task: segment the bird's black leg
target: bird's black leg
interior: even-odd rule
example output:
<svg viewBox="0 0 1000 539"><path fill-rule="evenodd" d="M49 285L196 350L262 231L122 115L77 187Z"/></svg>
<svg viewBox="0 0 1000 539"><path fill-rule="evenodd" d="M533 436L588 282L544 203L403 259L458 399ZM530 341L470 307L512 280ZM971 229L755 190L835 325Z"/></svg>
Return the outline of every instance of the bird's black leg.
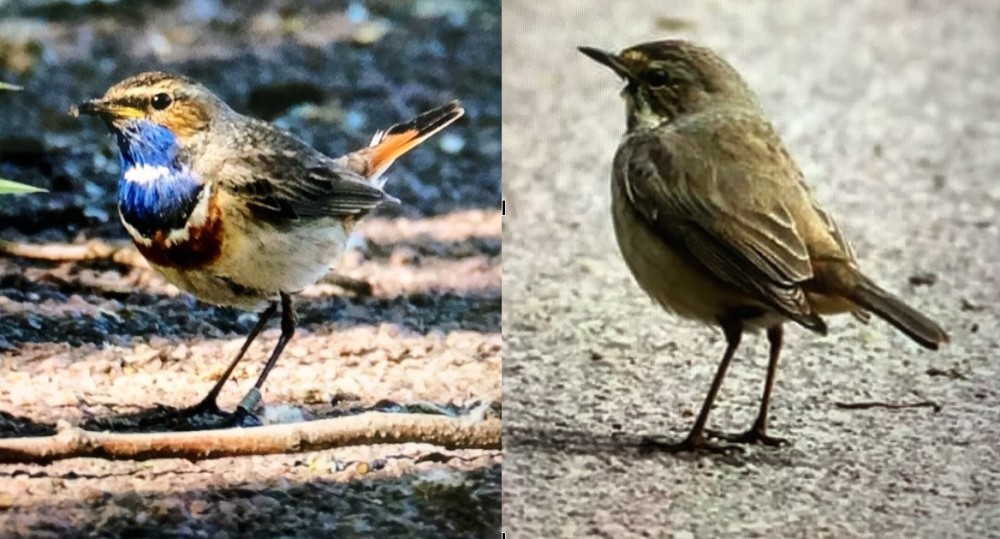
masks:
<svg viewBox="0 0 1000 539"><path fill-rule="evenodd" d="M197 404L184 410L187 415L196 415L202 413L218 413L217 397L252 343L261 332L267 323L275 313L277 308L277 302L272 302L261 314L238 353L217 382L203 400Z"/></svg>
<svg viewBox="0 0 1000 539"><path fill-rule="evenodd" d="M705 436L705 428L712 405L720 389L723 380L740 342L742 333L742 322L738 319L730 319L719 320L727 342L725 351L702 407L691 430L688 435L682 442L674 444L650 440L646 440L646 445L656 449L671 452L710 451L726 451L732 449L731 447L714 446L708 442Z"/></svg>
<svg viewBox="0 0 1000 539"><path fill-rule="evenodd" d="M241 426L253 426L261 424L250 414L261 400L261 389L269 373L272 369L286 346L294 334L296 323L296 316L290 295L283 292L280 295L282 312L281 325L281 334L275 347L257 381L240 402L235 412L233 419L234 423Z"/></svg>
<svg viewBox="0 0 1000 539"><path fill-rule="evenodd" d="M164 409L152 414L146 414L137 422L135 426L144 427L158 426L162 424L177 424L181 421L186 421L203 414L223 415L217 404L217 397L252 343L261 332L269 320L276 312L277 304L272 302L261 314L236 356L210 391L198 404L178 410L174 409Z"/></svg>
<svg viewBox="0 0 1000 539"><path fill-rule="evenodd" d="M778 446L789 443L785 439L769 436L766 432L768 414L772 390L776 375L780 352L783 341L783 330L780 324L767 329L767 337L770 345L768 366L763 394L759 413L752 427L742 434L734 435L729 435L712 433L712 435L733 443L759 444L770 446Z"/></svg>

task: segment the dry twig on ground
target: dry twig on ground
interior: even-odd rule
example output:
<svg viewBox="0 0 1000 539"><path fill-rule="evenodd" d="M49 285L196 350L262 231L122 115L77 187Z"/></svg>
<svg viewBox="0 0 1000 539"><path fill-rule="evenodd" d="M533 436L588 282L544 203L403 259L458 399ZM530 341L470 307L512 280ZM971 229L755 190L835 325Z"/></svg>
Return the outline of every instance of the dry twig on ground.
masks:
<svg viewBox="0 0 1000 539"><path fill-rule="evenodd" d="M148 264L131 244L114 245L104 241L94 239L82 244L51 243L45 244L32 244L13 242L0 240L0 255L56 262L74 262L98 260L110 260L126 266L148 268Z"/></svg>
<svg viewBox="0 0 1000 539"><path fill-rule="evenodd" d="M874 408L897 409L918 408L927 407L932 408L935 413L941 411L941 405L932 401L923 401L912 403L892 403L886 402L874 401L872 402L857 402L853 403L845 402L834 402L835 406L842 409L869 409Z"/></svg>
<svg viewBox="0 0 1000 539"><path fill-rule="evenodd" d="M316 451L352 445L377 444L428 443L451 449L501 449L501 421L496 418L482 419L426 414L402 414L367 412L359 415L246 429L230 429L188 432L140 433L116 433L92 432L69 426L62 427L54 436L0 439L0 463L46 463L56 460L85 457L115 460L146 460L162 458L185 458L193 461L226 457Z"/></svg>

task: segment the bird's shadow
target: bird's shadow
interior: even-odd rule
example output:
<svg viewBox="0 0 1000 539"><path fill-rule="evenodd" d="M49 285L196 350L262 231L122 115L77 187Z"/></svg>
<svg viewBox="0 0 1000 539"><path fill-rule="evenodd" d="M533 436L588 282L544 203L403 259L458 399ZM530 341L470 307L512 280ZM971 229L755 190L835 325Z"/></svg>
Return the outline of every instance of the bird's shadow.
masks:
<svg viewBox="0 0 1000 539"><path fill-rule="evenodd" d="M56 428L54 424L43 423L27 417L17 415L0 410L0 438L30 437L33 436L49 436L55 434Z"/></svg>
<svg viewBox="0 0 1000 539"><path fill-rule="evenodd" d="M740 468L750 463L782 466L791 465L795 450L741 446L715 451L665 451L651 443L651 438L662 443L663 437L616 431L609 433L597 433L567 428L521 427L508 426L504 428L504 453L543 453L557 455L613 456L637 461L670 459L695 463L707 460ZM671 433L671 441L681 441L683 433Z"/></svg>
<svg viewBox="0 0 1000 539"><path fill-rule="evenodd" d="M113 432L123 433L176 432L221 429L235 426L232 421L234 416L232 412L220 410L206 411L195 414L187 414L185 409L159 404L150 407L123 413L110 413L98 415L91 415L82 421L79 426L83 430L90 431Z"/></svg>

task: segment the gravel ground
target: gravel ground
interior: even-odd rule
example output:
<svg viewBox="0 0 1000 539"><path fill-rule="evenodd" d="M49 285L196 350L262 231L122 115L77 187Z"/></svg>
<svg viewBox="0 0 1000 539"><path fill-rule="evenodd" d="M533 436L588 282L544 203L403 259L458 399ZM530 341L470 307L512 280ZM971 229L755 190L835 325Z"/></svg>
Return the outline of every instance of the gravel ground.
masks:
<svg viewBox="0 0 1000 539"><path fill-rule="evenodd" d="M101 123L67 117L69 105L101 94L111 83L143 70L168 69L198 78L238 110L272 120L333 156L366 144L374 131L454 98L462 99L468 116L394 165L387 188L404 203L383 208L358 228L364 241L335 267L339 273L371 283L372 295L353 296L328 283L309 287L298 297L299 329L265 386L265 419L296 410L315 417L377 409L436 406L451 412L501 397L500 160L500 7L489 2L366 2L289 0L248 4L245 10L210 0L159 2L33 2L0 3L0 80L25 86L25 91L0 93L0 176L45 187L50 193L0 201L0 239L27 242L127 241L114 209L118 156ZM491 537L500 534L500 451L447 451L425 444L353 447L313 453L194 462L167 460L140 463L77 459L47 465L0 465L0 537ZM187 406L202 398L237 351L257 315L200 304L148 270L105 261L59 264L0 257L0 437L51 433L59 420L89 426L163 406ZM275 322L256 342L219 399L230 410L254 380L279 335Z"/></svg>
<svg viewBox="0 0 1000 539"><path fill-rule="evenodd" d="M504 527L510 537L1000 537L1000 262L996 261L1000 232L1000 100L995 86L1000 69L1000 5L990 1L739 2L726 0L670 5L656 0L619 3L568 1L540 3L517 0L503 4L503 176L509 217L504 225L505 466L503 482ZM624 125L617 78L574 50L578 44L614 49L669 36L687 37L716 48L748 78L825 207L837 216L868 274L947 326L953 342L938 353L923 351L879 320L865 326L848 317L833 318L829 337L819 338L795 327L788 332L772 410L772 432L794 441L787 449L752 448L741 454L690 457L640 453L636 446L644 434L681 438L690 427L723 350L722 334L664 314L639 291L620 258L610 229L609 164ZM714 427L735 431L747 427L755 415L766 364L764 338L749 338L730 371L710 421ZM848 410L834 405L869 401L899 403L936 402L941 411L928 408Z"/></svg>

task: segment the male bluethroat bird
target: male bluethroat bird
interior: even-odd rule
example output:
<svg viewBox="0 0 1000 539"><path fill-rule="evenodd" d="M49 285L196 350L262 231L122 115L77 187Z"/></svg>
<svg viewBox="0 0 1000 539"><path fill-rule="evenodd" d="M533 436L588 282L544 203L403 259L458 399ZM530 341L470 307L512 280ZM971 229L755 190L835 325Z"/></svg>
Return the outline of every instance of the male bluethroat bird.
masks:
<svg viewBox="0 0 1000 539"><path fill-rule="evenodd" d="M768 411L783 335L782 324L790 320L822 335L828 331L821 315L852 313L866 322L871 311L926 348L935 349L949 338L940 326L877 285L860 272L853 251L830 215L821 208L752 92L735 69L709 49L679 39L639 44L616 54L584 46L578 50L623 78L627 131L614 157L612 179L613 226L622 255L640 287L665 310L721 328L728 343L702 408L687 438L679 444L652 443L667 450L721 449L707 443L705 425L711 407L744 331L765 330L770 346L769 361L759 413L752 427L742 435L721 437L733 442L778 445L784 441L766 434Z"/></svg>
<svg viewBox="0 0 1000 539"><path fill-rule="evenodd" d="M234 422L243 424L259 401L263 383L295 331L296 320L291 295L322 278L343 249L357 221L384 202L395 199L383 191L383 173L399 157L465 114L458 102L453 102L377 133L369 146L336 159L326 156L294 136L267 123L237 113L205 87L185 77L161 72L136 74L110 87L103 97L80 104L75 112L100 116L115 137L121 157L121 175L118 185L118 205L121 221L141 254L170 282L199 299L212 304L262 312L238 354L205 398L185 413L218 412L216 398L252 342L281 305L281 334L257 381L237 407Z"/></svg>

